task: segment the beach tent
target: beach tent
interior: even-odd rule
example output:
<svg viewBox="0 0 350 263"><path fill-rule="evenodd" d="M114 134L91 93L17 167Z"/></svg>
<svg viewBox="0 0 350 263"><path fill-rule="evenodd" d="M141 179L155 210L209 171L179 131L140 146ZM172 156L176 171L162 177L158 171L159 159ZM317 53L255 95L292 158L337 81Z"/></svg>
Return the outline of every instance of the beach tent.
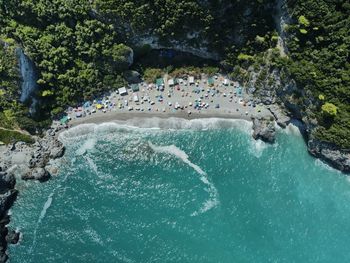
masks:
<svg viewBox="0 0 350 263"><path fill-rule="evenodd" d="M137 94L134 94L133 99L134 102L139 102L139 99Z"/></svg>
<svg viewBox="0 0 350 263"><path fill-rule="evenodd" d="M77 112L76 115L77 119L78 118L82 117L82 112Z"/></svg>
<svg viewBox="0 0 350 263"><path fill-rule="evenodd" d="M121 96L122 94L122 96L127 94L127 91L125 87L121 87L123 88L119 88L118 91Z"/></svg>
<svg viewBox="0 0 350 263"><path fill-rule="evenodd" d="M83 105L84 108L89 108L91 106L91 102L90 101L86 101Z"/></svg>
<svg viewBox="0 0 350 263"><path fill-rule="evenodd" d="M139 85L137 84L132 84L131 87L132 91L135 92L139 91Z"/></svg>
<svg viewBox="0 0 350 263"><path fill-rule="evenodd" d="M192 77L191 75L189 78L189 83L190 85L195 84L194 79L193 75Z"/></svg>
<svg viewBox="0 0 350 263"><path fill-rule="evenodd" d="M208 77L208 84L209 86L213 86L214 84L214 79L210 77L209 79Z"/></svg>
<svg viewBox="0 0 350 263"><path fill-rule="evenodd" d="M67 123L69 119L68 116L65 116L61 118L60 121L60 122L62 125Z"/></svg>
<svg viewBox="0 0 350 263"><path fill-rule="evenodd" d="M168 85L170 86L174 86L175 83L173 78L172 78L168 80Z"/></svg>

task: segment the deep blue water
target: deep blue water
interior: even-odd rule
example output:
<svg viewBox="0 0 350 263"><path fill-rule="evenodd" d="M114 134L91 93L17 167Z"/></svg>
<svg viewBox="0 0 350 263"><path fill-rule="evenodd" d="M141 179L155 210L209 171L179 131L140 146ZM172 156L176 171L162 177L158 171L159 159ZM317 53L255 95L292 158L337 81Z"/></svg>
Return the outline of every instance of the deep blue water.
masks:
<svg viewBox="0 0 350 263"><path fill-rule="evenodd" d="M137 128L124 125L110 124L81 126L62 135L68 151L60 165L60 173L47 183L20 183L21 194L13 210L11 225L20 229L24 235L20 245L10 247L11 262L201 262L350 262L350 183L345 176L309 156L301 136L293 127L279 131L276 145L267 145L251 138L251 124L244 121L205 120L187 121L174 119L169 121L151 120L135 121L139 126L160 128Z"/></svg>

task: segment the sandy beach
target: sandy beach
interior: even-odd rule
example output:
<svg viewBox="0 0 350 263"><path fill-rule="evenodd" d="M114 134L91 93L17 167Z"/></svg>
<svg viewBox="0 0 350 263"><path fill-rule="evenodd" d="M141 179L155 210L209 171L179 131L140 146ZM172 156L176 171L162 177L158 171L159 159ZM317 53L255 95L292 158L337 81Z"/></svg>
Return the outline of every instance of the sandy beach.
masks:
<svg viewBox="0 0 350 263"><path fill-rule="evenodd" d="M127 94L121 95L116 91L109 94L103 98L94 101L87 107L72 108L67 111L70 127L87 123L96 123L111 122L115 120L126 120L134 118L150 118L154 117L163 118L168 118L172 117L189 119L206 118L225 118L251 120L252 117L267 117L272 116L270 111L264 105L255 105L252 97L248 95L240 85L236 82L229 81L221 75L215 78L210 86L208 83L208 78L204 76L200 79L196 80L190 85L187 80L180 79L176 85L169 85L170 77L166 76L163 78L164 86L158 86L154 84L144 83L140 83L138 92L127 88Z"/></svg>

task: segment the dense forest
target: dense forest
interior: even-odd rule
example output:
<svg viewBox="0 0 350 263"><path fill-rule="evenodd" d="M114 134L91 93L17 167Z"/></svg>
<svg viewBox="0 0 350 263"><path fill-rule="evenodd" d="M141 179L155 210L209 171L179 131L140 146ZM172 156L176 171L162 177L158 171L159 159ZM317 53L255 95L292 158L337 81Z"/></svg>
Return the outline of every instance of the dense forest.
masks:
<svg viewBox="0 0 350 263"><path fill-rule="evenodd" d="M131 0L0 0L0 95L0 124L7 127L17 122L17 126L31 130L38 126L45 126L50 118L57 116L69 105L74 105L125 84L124 74L129 68L133 60L150 52L150 46L144 44L145 39L152 40L155 44L168 47L177 46L188 46L217 55L222 70L234 76L247 73L249 68L258 66L265 63L264 58L266 53L275 49L278 37L275 20L276 10L276 2L271 0L211 0L207 1L191 0L155 0L151 1ZM274 52L275 67L291 76L296 82L300 92L294 95L308 117L315 119L319 124L313 133L317 138L337 145L343 148L350 148L350 76L349 51L350 5L348 1L328 0L302 0L285 1L290 20L286 26L288 57L278 58L278 52ZM16 70L15 48L21 46L27 55L33 60L39 75L38 84L39 88L37 96L40 100L38 107L39 116L29 116L27 107L18 102L20 79Z"/></svg>
<svg viewBox="0 0 350 263"><path fill-rule="evenodd" d="M350 45L350 5L349 1L323 0L318 1L308 0L303 1L291 1L288 7L293 17L295 23L288 26L287 30L289 34L288 45L290 59L286 65L292 76L296 81L300 89L310 91L315 100L316 107L312 108L312 112L320 125L314 132L316 137L322 140L333 143L344 149L350 149Z"/></svg>

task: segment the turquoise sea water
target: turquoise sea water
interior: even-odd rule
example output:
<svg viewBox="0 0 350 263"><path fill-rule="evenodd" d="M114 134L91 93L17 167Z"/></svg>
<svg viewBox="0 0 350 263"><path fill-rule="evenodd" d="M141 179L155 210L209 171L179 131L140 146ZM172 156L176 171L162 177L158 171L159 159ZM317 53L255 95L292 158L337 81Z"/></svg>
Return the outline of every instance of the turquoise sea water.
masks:
<svg viewBox="0 0 350 263"><path fill-rule="evenodd" d="M109 124L81 126L63 134L62 138L68 149L61 166L60 174L45 184L33 183L20 184L21 194L12 210L12 226L20 229L23 235L20 245L10 247L11 262L185 262L350 262L350 183L345 176L309 156L302 138L293 126L278 132L277 143L271 146L251 139L251 124L245 121L211 120L199 120L189 121L173 119L167 121L153 119L124 124ZM134 124L151 128L134 128Z"/></svg>

